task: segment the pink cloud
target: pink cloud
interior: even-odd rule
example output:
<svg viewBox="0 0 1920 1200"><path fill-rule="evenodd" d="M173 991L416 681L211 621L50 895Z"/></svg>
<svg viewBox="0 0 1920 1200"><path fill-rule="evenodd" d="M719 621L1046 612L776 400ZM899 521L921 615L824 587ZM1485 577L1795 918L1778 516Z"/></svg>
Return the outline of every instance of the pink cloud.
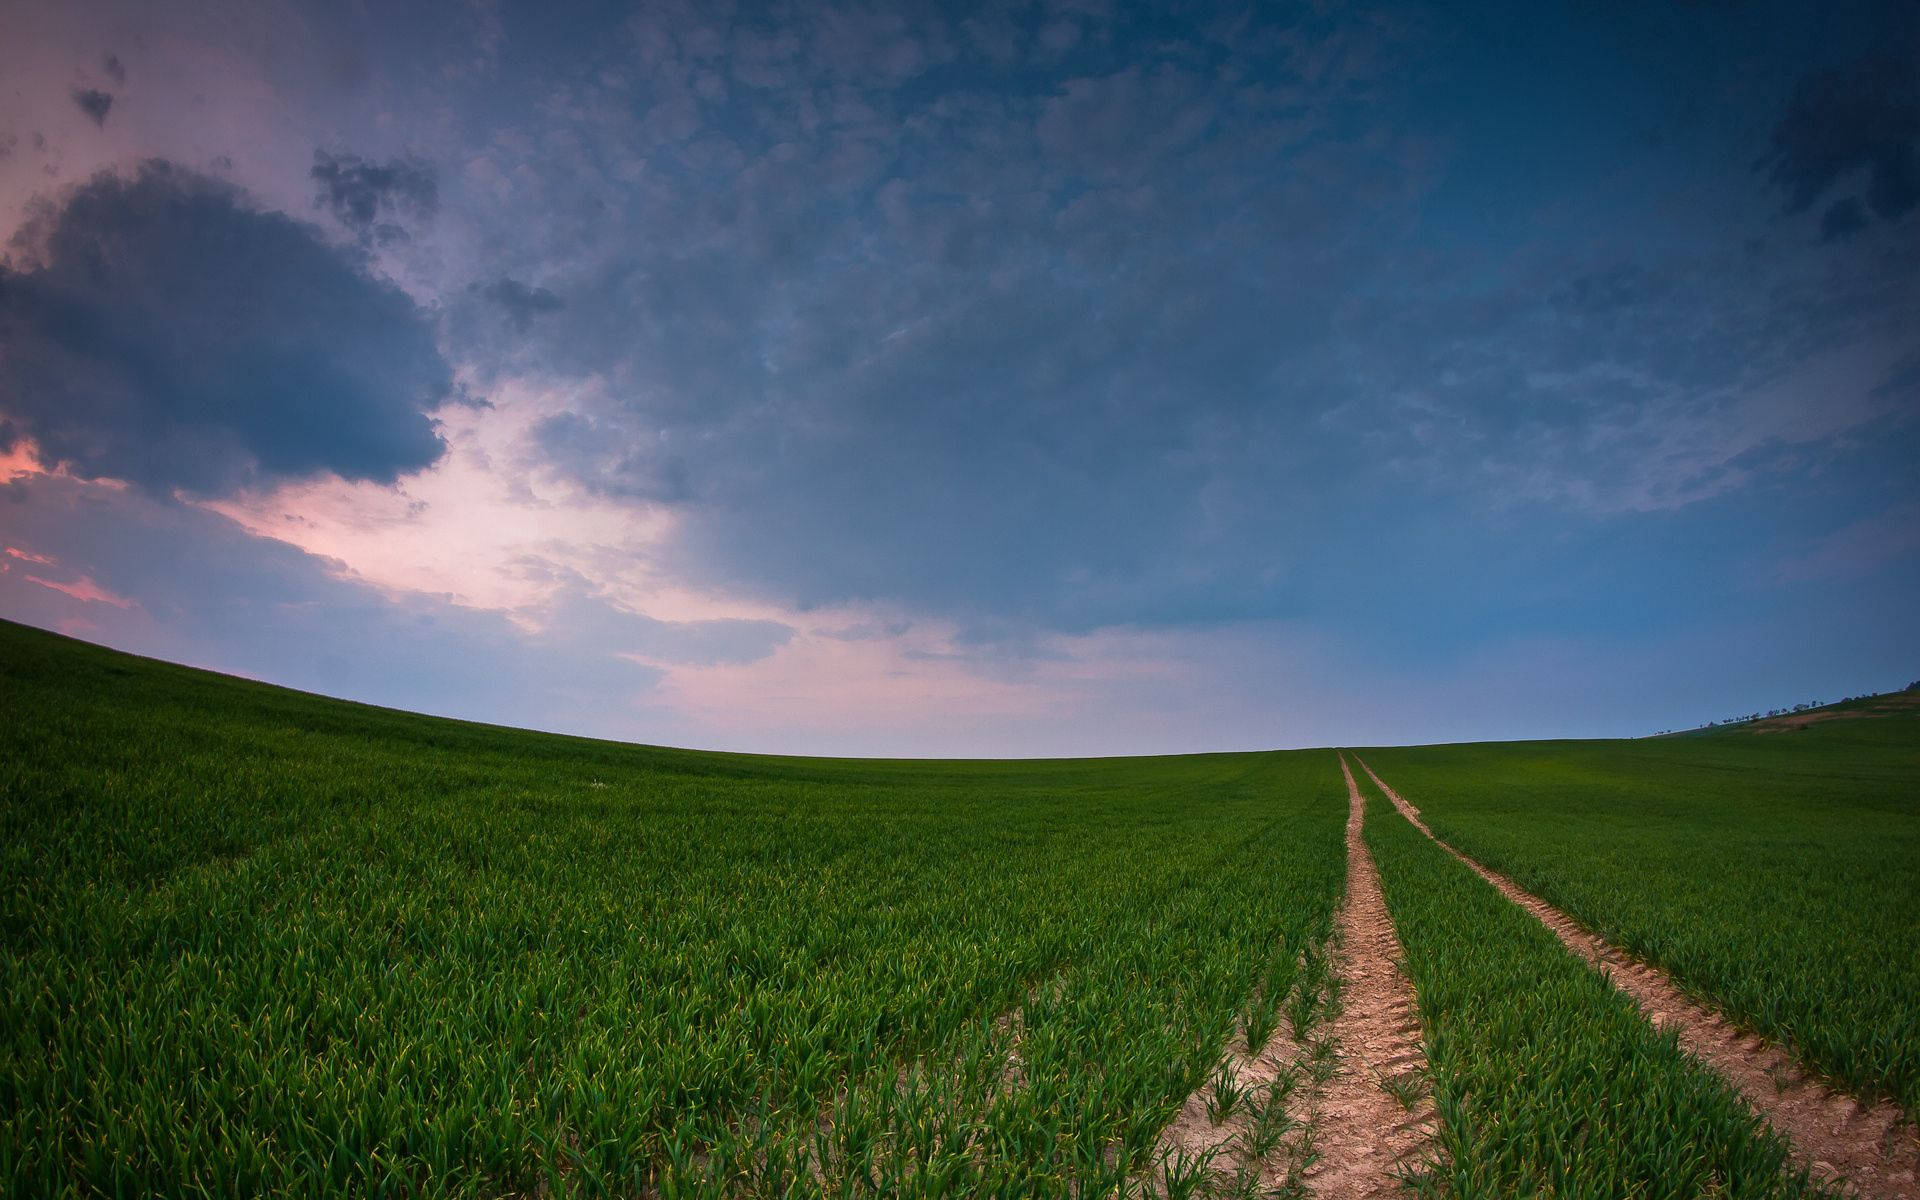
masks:
<svg viewBox="0 0 1920 1200"><path fill-rule="evenodd" d="M131 610L136 606L134 601L111 592L94 582L89 576L83 575L70 582L55 581L28 574L25 578L29 581L87 603L102 603L123 609Z"/></svg>
<svg viewBox="0 0 1920 1200"><path fill-rule="evenodd" d="M40 464L35 443L30 438L18 437L10 448L0 454L0 483L8 483L16 479L45 473L45 469Z"/></svg>
<svg viewBox="0 0 1920 1200"><path fill-rule="evenodd" d="M76 478L64 463L47 464L43 459L38 444L31 438L19 436L9 450L0 453L0 485L20 479L48 475L69 479ZM129 486L125 481L103 477L85 480L90 485L121 491Z"/></svg>
<svg viewBox="0 0 1920 1200"><path fill-rule="evenodd" d="M533 425L570 404L569 395L511 382L495 386L488 410L450 409L439 416L440 431L450 448L441 461L393 486L328 477L285 483L267 490L199 503L257 535L278 540L340 565L341 572L387 592L440 596L467 607L500 610L523 625L538 626L538 614L559 589L562 577L572 574L639 607L635 576L645 576L650 552L671 532L672 518L663 510L588 494L569 482L541 475L529 439ZM705 607L693 615L647 611L664 619L703 619L740 614Z"/></svg>
<svg viewBox="0 0 1920 1200"><path fill-rule="evenodd" d="M45 565L53 565L54 560L48 557L9 546L4 548L4 552L8 557L30 563Z"/></svg>

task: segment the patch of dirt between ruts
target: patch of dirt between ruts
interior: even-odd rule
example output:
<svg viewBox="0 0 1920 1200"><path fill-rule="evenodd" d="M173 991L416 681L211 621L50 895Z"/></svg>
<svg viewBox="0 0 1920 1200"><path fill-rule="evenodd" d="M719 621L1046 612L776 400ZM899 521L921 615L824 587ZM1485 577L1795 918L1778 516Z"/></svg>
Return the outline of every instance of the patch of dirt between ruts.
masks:
<svg viewBox="0 0 1920 1200"><path fill-rule="evenodd" d="M1800 1161L1821 1181L1843 1180L1864 1200L1912 1200L1920 1191L1920 1134L1895 1106L1884 1102L1868 1103L1829 1088L1803 1070L1785 1051L1694 1001L1660 970L1638 961L1588 931L1565 914L1435 837L1416 809L1390 787L1362 760L1358 760L1377 786L1412 824L1551 929L1568 947L1601 970L1637 1003L1657 1029L1676 1031L1681 1048L1723 1076L1772 1127L1790 1140Z"/></svg>
<svg viewBox="0 0 1920 1200"><path fill-rule="evenodd" d="M1243 1030L1238 1029L1221 1063L1163 1130L1150 1160L1144 1191L1149 1197L1176 1194L1180 1189L1168 1177L1186 1170L1198 1173L1207 1186L1199 1194L1214 1196L1283 1194L1295 1174L1303 1133L1307 1128L1307 1087L1304 1077L1306 1051L1294 1037L1292 1027L1284 1018L1258 1053L1250 1053ZM1218 1116L1210 1105L1216 1084L1223 1077L1247 1091L1229 1112ZM1262 1121L1272 1124L1271 1144L1261 1146L1255 1134Z"/></svg>

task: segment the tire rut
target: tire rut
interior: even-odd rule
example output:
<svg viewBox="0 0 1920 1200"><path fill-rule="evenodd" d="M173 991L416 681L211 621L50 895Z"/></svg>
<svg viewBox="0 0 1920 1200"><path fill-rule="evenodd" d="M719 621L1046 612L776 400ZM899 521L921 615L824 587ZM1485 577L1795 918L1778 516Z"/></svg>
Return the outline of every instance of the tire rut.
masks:
<svg viewBox="0 0 1920 1200"><path fill-rule="evenodd" d="M1681 1048L1724 1078L1775 1130L1789 1138L1798 1161L1822 1182L1843 1182L1864 1200L1911 1200L1920 1194L1920 1134L1896 1107L1886 1102L1866 1102L1823 1085L1781 1048L1688 997L1663 971L1630 957L1555 908L1438 838L1411 805L1356 756L1363 769L1402 815L1419 830L1548 927L1570 949L1597 968L1633 999L1657 1029L1675 1031Z"/></svg>
<svg viewBox="0 0 1920 1200"><path fill-rule="evenodd" d="M1340 765L1349 791L1350 809L1347 827L1348 890L1339 915L1341 945L1336 965L1341 997L1330 1027L1339 1048L1339 1068L1316 1095L1313 1115L1314 1145L1320 1156L1305 1178L1310 1194L1342 1200L1392 1196L1404 1191L1403 1175L1420 1167L1437 1123L1425 1091L1410 1108L1387 1089L1389 1081L1411 1085L1426 1069L1413 987L1400 968L1401 948L1381 890L1378 874L1363 839L1365 803L1343 755Z"/></svg>

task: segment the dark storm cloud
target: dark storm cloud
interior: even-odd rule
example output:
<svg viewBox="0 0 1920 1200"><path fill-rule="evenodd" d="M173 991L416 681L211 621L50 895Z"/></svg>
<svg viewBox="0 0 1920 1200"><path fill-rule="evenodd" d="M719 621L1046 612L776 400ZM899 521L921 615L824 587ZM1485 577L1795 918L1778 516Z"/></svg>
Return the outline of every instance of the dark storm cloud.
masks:
<svg viewBox="0 0 1920 1200"><path fill-rule="evenodd" d="M1787 212L1803 213L1832 188L1864 180L1864 207L1883 220L1899 220L1920 203L1920 73L1911 59L1873 55L1842 67L1822 69L1809 74L1796 85L1786 110L1773 131L1771 149L1762 162L1771 183L1784 192ZM1830 210L1822 226L1829 237L1842 236L1859 228L1866 217L1855 207Z"/></svg>
<svg viewBox="0 0 1920 1200"><path fill-rule="evenodd" d="M369 276L363 263L327 244L310 225L254 208L237 188L155 160L128 177L105 172L44 209L15 242L15 266L0 269L0 410L39 446L42 457L82 476L123 478L153 491L219 495L248 484L332 472L344 478L387 482L434 462L444 450L429 413L447 398L452 380L423 316L402 292Z"/></svg>
<svg viewBox="0 0 1920 1200"><path fill-rule="evenodd" d="M79 109L98 126L102 126L114 103L114 98L112 94L96 89L75 89L72 94L72 98Z"/></svg>
<svg viewBox="0 0 1920 1200"><path fill-rule="evenodd" d="M503 277L489 284L476 286L481 295L499 308L518 331L526 332L536 317L560 311L565 307L565 301L547 289L532 286L511 278Z"/></svg>
<svg viewBox="0 0 1920 1200"><path fill-rule="evenodd" d="M363 240L390 243L407 237L400 220L430 220L439 209L438 181L431 167L418 161L396 159L383 164L371 163L353 155L337 155L317 149L310 176L317 186L316 206L326 210Z"/></svg>
<svg viewBox="0 0 1920 1200"><path fill-rule="evenodd" d="M126 78L125 68L117 55L108 53L103 60L103 69L116 85L124 85Z"/></svg>
<svg viewBox="0 0 1920 1200"><path fill-rule="evenodd" d="M682 502L690 498L686 461L657 443L650 445L625 424L612 424L575 412L563 412L541 419L533 429L533 442L550 464L583 481L594 493L666 503Z"/></svg>

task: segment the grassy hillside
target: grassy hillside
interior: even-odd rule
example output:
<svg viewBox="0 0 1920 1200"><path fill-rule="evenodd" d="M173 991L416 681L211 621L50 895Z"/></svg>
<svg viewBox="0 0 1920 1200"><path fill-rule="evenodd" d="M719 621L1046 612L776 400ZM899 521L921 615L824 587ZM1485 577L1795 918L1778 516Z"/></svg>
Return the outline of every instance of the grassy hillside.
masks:
<svg viewBox="0 0 1920 1200"><path fill-rule="evenodd" d="M1904 690L1857 697L1833 703L1792 710L1774 710L1772 714L1726 721L1657 736L1672 738L1715 737L1746 734L1768 734L1798 731L1836 721L1846 722L1866 718L1897 718L1920 717L1920 686L1910 686Z"/></svg>
<svg viewBox="0 0 1920 1200"><path fill-rule="evenodd" d="M686 1194L942 1191L1050 1196L1110 1188L1143 1161L1158 1129L1214 1063L1240 1008L1284 1001L1302 951L1327 936L1343 873L1341 789L1331 753L1038 763L835 762L692 753L517 732L372 709L132 658L17 626L0 625L0 1181L10 1194L495 1194L542 1191Z"/></svg>
<svg viewBox="0 0 1920 1200"><path fill-rule="evenodd" d="M1732 726L1695 736L1608 742L1493 743L1368 751L1366 759L1425 816L1436 833L1760 1030L1792 1045L1805 1060L1859 1092L1890 1094L1910 1113L1920 1112L1920 711L1907 692L1834 706L1838 714L1787 723Z"/></svg>
<svg viewBox="0 0 1920 1200"><path fill-rule="evenodd" d="M1027 762L855 761L702 753L530 733L370 708L135 658L16 625L0 628L0 1195L1107 1195L1142 1175L1162 1126L1210 1074L1233 1033L1319 1012L1344 871L1344 784L1332 751ZM1450 839L1857 1086L1913 1102L1920 1018L1920 710L1637 742L1520 743L1367 751L1365 757ZM1712 1176L1738 1195L1797 1194L1806 1181L1779 1173L1780 1145L1548 935L1377 805L1369 834L1418 990L1451 1164L1425 1179L1473 1195L1556 1187L1596 1172L1665 1196Z"/></svg>

